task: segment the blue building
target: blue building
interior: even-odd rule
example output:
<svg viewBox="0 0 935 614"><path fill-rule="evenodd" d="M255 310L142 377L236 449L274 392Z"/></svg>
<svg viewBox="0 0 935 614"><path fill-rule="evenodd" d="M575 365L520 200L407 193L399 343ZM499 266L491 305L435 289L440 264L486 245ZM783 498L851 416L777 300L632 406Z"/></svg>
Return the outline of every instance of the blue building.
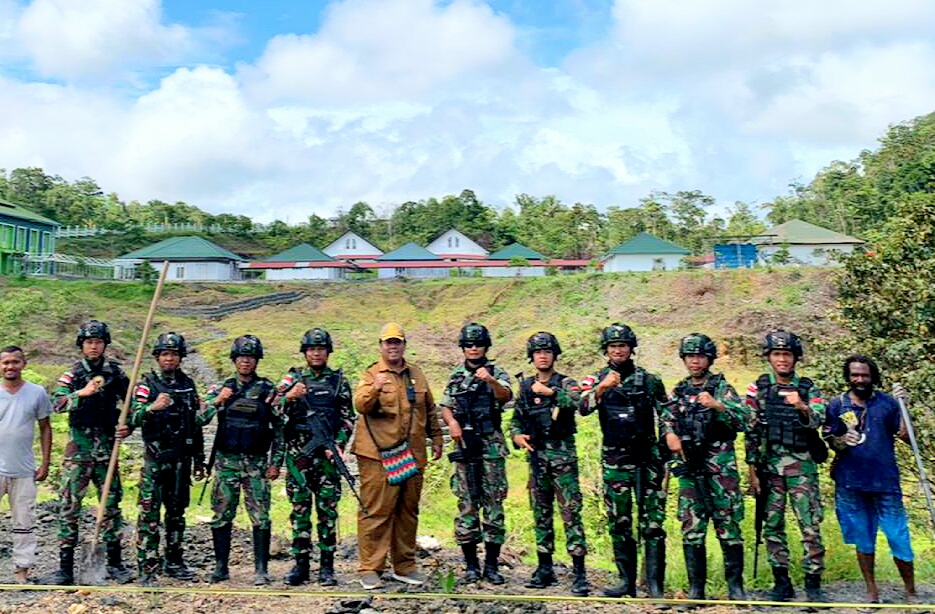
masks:
<svg viewBox="0 0 935 614"><path fill-rule="evenodd" d="M16 274L24 271L24 267L31 259L46 260L54 253L54 237L58 223L33 212L25 207L0 199L0 274ZM42 271L28 271L32 273L52 274L52 262L41 263Z"/></svg>

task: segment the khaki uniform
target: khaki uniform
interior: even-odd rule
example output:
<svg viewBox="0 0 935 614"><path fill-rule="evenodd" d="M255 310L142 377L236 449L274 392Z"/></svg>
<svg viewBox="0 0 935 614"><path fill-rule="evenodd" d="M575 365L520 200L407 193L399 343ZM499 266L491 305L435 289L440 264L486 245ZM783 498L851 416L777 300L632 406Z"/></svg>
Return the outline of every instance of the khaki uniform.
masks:
<svg viewBox="0 0 935 614"><path fill-rule="evenodd" d="M418 506L423 482L422 473L397 486L389 485L384 474L377 446L362 418L357 421L351 452L357 455L361 483L360 494L368 513L358 512L359 572L383 572L388 553L396 573L407 574L415 569L416 534L418 525ZM382 358L364 372L354 395L354 407L367 420L381 447L388 447L405 438L410 419L409 442L413 455L421 469L427 464L426 439L440 446L443 442L440 415L422 370L404 361L400 366L391 368ZM380 391L373 387L374 376L381 372L389 375L389 380ZM411 405L406 394L410 379L415 392L415 402Z"/></svg>

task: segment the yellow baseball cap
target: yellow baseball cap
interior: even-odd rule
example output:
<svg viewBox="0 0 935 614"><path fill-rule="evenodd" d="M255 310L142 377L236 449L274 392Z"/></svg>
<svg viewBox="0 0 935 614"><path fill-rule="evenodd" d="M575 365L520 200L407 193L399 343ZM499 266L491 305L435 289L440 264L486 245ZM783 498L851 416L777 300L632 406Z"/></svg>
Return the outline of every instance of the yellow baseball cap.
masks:
<svg viewBox="0 0 935 614"><path fill-rule="evenodd" d="M390 339L397 339L405 342L405 334L402 328L396 322L389 322L382 327L380 334L379 341L386 341Z"/></svg>

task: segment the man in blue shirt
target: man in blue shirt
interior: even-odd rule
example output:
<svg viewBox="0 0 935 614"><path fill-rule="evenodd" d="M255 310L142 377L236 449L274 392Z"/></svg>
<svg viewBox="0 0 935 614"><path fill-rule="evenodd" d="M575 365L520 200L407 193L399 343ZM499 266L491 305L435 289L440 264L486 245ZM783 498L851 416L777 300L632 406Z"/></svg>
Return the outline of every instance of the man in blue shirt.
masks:
<svg viewBox="0 0 935 614"><path fill-rule="evenodd" d="M902 500L899 471L895 457L894 438L909 441L906 428L902 421L898 403L893 396L873 389L881 383L879 369L872 359L855 354L844 361L843 376L849 387L849 391L831 400L828 410L826 427L831 446L836 452L830 474L836 485L835 494L836 513L845 543L855 544L858 562L867 587L868 601L879 602L879 595L874 576L874 555L877 530L882 529L888 541L893 558L903 580L907 601L915 598L913 557L905 509Z"/></svg>

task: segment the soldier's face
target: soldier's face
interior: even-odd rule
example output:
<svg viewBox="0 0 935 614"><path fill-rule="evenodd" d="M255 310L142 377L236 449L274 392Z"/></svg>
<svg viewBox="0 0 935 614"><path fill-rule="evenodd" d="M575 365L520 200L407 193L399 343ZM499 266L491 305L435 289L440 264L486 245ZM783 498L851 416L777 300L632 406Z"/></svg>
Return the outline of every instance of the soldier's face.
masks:
<svg viewBox="0 0 935 614"><path fill-rule="evenodd" d="M82 352L85 357L91 360L96 360L102 356L106 348L106 344L102 339L96 338L88 338L83 340L82 345Z"/></svg>
<svg viewBox="0 0 935 614"><path fill-rule="evenodd" d="M466 359L470 361L477 361L484 357L486 353L486 348L473 342L469 342L464 345L462 345L463 353Z"/></svg>
<svg viewBox="0 0 935 614"><path fill-rule="evenodd" d="M785 377L790 375L794 372L796 360L795 356L790 350L772 350L768 356L768 361L777 375Z"/></svg>
<svg viewBox="0 0 935 614"><path fill-rule="evenodd" d="M543 371L551 369L554 363L554 355L552 350L544 349L540 350L535 350L532 355L532 361L534 366L539 370L543 370Z"/></svg>
<svg viewBox="0 0 935 614"><path fill-rule="evenodd" d="M711 362L707 356L702 354L689 354L684 357L683 361L689 373L693 377L701 377L709 369Z"/></svg>
<svg viewBox="0 0 935 614"><path fill-rule="evenodd" d="M627 343L612 343L607 346L606 351L608 358L611 362L618 363L624 362L630 358L632 354L632 349Z"/></svg>
<svg viewBox="0 0 935 614"><path fill-rule="evenodd" d="M314 369L320 369L326 365L328 360L329 354L325 347L314 346L306 349L305 354L308 366Z"/></svg>
<svg viewBox="0 0 935 614"><path fill-rule="evenodd" d="M22 353L18 352L5 352L0 355L0 372L2 372L3 378L8 381L18 381L22 372L26 365L26 360Z"/></svg>
<svg viewBox="0 0 935 614"><path fill-rule="evenodd" d="M258 361L255 357L247 356L237 356L234 361L235 367L239 375L246 376L250 375L255 372L258 362Z"/></svg>
<svg viewBox="0 0 935 614"><path fill-rule="evenodd" d="M164 373L170 373L176 371L179 367L181 362L181 358L178 352L174 350L161 350L156 358L159 366Z"/></svg>

